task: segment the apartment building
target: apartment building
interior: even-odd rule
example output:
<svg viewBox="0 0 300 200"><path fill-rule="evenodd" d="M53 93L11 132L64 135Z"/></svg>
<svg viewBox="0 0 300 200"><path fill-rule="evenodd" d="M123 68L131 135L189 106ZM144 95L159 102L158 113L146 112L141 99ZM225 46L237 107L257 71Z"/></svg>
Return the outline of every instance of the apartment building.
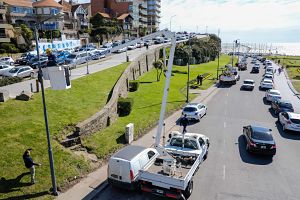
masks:
<svg viewBox="0 0 300 200"><path fill-rule="evenodd" d="M159 29L160 20L160 16L161 10L160 12L161 6L161 0L147 0L147 4L148 24L148 32L151 33L154 31Z"/></svg>
<svg viewBox="0 0 300 200"><path fill-rule="evenodd" d="M112 18L117 18L125 14L129 14L132 18L132 26L131 35L134 36L140 36L146 34L149 25L148 16L148 10L149 0L91 0L92 14L93 15L94 15L99 12L109 14ZM160 0L159 0L156 6L156 10L161 7L160 6ZM157 20L157 15L154 17L152 17L154 21L158 21ZM154 22L152 23L155 24Z"/></svg>
<svg viewBox="0 0 300 200"><path fill-rule="evenodd" d="M12 25L8 23L7 19L6 18L6 6L5 8L3 0L0 0L0 42L10 42L10 38L14 36L13 29Z"/></svg>

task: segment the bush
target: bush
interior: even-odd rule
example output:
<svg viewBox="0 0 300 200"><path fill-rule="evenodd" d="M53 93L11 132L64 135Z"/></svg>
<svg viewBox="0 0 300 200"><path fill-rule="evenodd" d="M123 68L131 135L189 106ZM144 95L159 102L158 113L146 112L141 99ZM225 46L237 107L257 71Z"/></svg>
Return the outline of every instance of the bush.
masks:
<svg viewBox="0 0 300 200"><path fill-rule="evenodd" d="M6 53L5 49L0 49L0 54L2 54Z"/></svg>
<svg viewBox="0 0 300 200"><path fill-rule="evenodd" d="M133 105L133 98L120 98L118 99L118 103L117 108L118 106L118 112L119 116L125 116L129 115L132 109Z"/></svg>
<svg viewBox="0 0 300 200"><path fill-rule="evenodd" d="M10 43L1 43L0 46L1 50L2 49L7 53L18 53L19 51L19 50L14 44Z"/></svg>
<svg viewBox="0 0 300 200"><path fill-rule="evenodd" d="M140 85L139 81L129 81L129 91L132 92L137 91L139 87L139 83Z"/></svg>
<svg viewBox="0 0 300 200"><path fill-rule="evenodd" d="M2 77L4 78L0 79L0 87L8 85L15 83L23 81L22 80L22 78L18 77Z"/></svg>

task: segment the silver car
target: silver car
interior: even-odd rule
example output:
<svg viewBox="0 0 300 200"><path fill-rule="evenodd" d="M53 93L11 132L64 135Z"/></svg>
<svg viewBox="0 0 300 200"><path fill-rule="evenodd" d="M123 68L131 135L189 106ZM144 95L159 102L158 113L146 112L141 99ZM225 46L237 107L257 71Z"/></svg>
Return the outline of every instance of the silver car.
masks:
<svg viewBox="0 0 300 200"><path fill-rule="evenodd" d="M29 66L17 66L19 67L15 67L4 73L3 76L10 77L18 77L22 78L27 77L33 77L35 73L33 69Z"/></svg>
<svg viewBox="0 0 300 200"><path fill-rule="evenodd" d="M201 117L202 117L207 114L207 109L206 105L199 103L188 103L183 109L182 113L182 117L186 115L187 118L191 120L195 120L200 121Z"/></svg>
<svg viewBox="0 0 300 200"><path fill-rule="evenodd" d="M0 77L2 75L6 72L12 69L13 68L15 67L7 64L1 64L0 62Z"/></svg>

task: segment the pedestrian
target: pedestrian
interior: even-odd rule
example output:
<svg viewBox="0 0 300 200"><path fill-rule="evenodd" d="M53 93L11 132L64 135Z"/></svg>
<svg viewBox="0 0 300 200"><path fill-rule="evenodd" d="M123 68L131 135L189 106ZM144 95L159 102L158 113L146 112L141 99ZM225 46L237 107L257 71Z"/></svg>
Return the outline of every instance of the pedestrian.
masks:
<svg viewBox="0 0 300 200"><path fill-rule="evenodd" d="M198 74L197 78L196 76L197 82L198 86L200 83L200 75Z"/></svg>
<svg viewBox="0 0 300 200"><path fill-rule="evenodd" d="M146 48L148 51L149 47L149 44L147 42L146 44Z"/></svg>
<svg viewBox="0 0 300 200"><path fill-rule="evenodd" d="M189 121L186 114L184 114L184 118L183 116L180 120L180 125L183 126L183 133L186 133L187 129L186 131L186 128L189 123Z"/></svg>
<svg viewBox="0 0 300 200"><path fill-rule="evenodd" d="M200 85L202 85L203 78L202 74L200 77Z"/></svg>
<svg viewBox="0 0 300 200"><path fill-rule="evenodd" d="M47 50L46 48L46 52L48 59L47 66L49 67L53 66L57 66L56 56L53 54L51 49L49 47Z"/></svg>
<svg viewBox="0 0 300 200"><path fill-rule="evenodd" d="M278 68L278 73L280 76L281 72L281 68Z"/></svg>
<svg viewBox="0 0 300 200"><path fill-rule="evenodd" d="M30 148L26 150L23 155L23 162L24 160L25 167L29 169L31 174L31 184L35 184L36 183L35 178L35 166L41 166L41 164L37 163L36 164L30 156L30 152L33 150Z"/></svg>
<svg viewBox="0 0 300 200"><path fill-rule="evenodd" d="M276 74L276 69L274 69L274 74Z"/></svg>

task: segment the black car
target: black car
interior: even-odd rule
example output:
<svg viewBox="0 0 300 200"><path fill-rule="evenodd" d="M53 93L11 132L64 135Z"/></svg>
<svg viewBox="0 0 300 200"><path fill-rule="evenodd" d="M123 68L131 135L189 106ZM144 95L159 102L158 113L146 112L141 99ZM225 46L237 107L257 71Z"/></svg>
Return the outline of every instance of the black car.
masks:
<svg viewBox="0 0 300 200"><path fill-rule="evenodd" d="M272 109L273 109L275 114L279 114L281 112L294 112L294 110L293 106L290 101L279 99L281 100L273 101L271 104Z"/></svg>
<svg viewBox="0 0 300 200"><path fill-rule="evenodd" d="M276 154L276 144L273 138L271 133L271 129L270 129L263 127L250 125L248 126L244 126L243 129L243 135L245 136L247 144L245 149L249 152L264 154L268 155L272 155L272 156Z"/></svg>
<svg viewBox="0 0 300 200"><path fill-rule="evenodd" d="M259 67L253 66L255 67L252 67L251 73L259 73Z"/></svg>

